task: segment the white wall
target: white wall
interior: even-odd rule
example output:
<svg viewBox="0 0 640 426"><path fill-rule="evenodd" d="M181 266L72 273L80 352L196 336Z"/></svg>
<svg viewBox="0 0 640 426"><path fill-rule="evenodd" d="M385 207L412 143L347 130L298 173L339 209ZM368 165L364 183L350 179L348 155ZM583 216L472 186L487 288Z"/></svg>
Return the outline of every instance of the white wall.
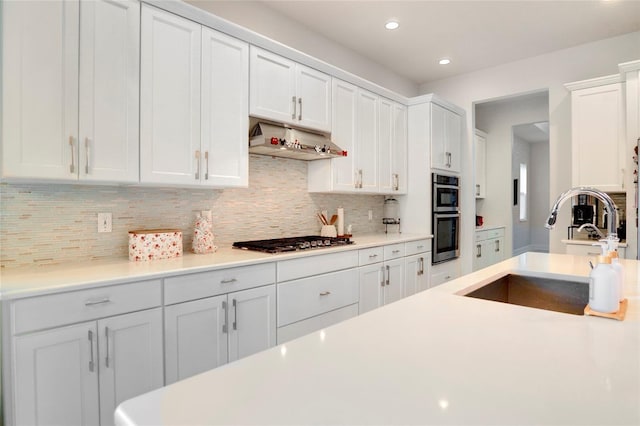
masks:
<svg viewBox="0 0 640 426"><path fill-rule="evenodd" d="M529 188L530 198L530 223L532 227L536 224L542 224L546 221L550 207L549 174L549 142L539 142L530 144L530 156L531 162L534 166L529 173L529 178L530 184ZM531 231L530 247L532 251L538 251L547 252L549 249L549 240L550 234L545 227L544 232Z"/></svg>
<svg viewBox="0 0 640 426"><path fill-rule="evenodd" d="M527 201L527 219L524 221L520 221L520 210L521 206L519 200L517 205L513 206L513 187L511 194L511 209L512 237L512 255L519 254L526 251L530 244L532 227L535 231L546 232L541 222L538 224L532 223L530 215L532 205L529 199ZM520 180L520 164L526 164L527 168L527 178L529 178L529 174L533 167L531 160L530 149L530 144L526 141L518 137L514 137L512 146L511 178L510 180L512 187L514 179L518 179L520 191L524 183ZM534 183L527 180L527 195Z"/></svg>
<svg viewBox="0 0 640 426"><path fill-rule="evenodd" d="M467 110L467 143L462 152L464 170L473 170L472 129L474 129L473 106L474 102L547 89L549 90L550 154L550 198L554 200L557 195L571 186L571 160L570 95L563 85L569 82L618 73L618 64L640 58L640 31L625 35L582 45L446 79L425 84L420 87L420 94L435 93ZM556 253L565 252L561 240L569 223L569 215L561 213L556 229L550 232L550 251ZM473 211L467 210L463 213L463 224L467 224L463 230L461 238L463 246L470 247L472 243L474 216ZM474 194L471 184L463 187L463 197L468 205L473 205ZM470 272L472 267L471 257L463 255L463 272ZM564 205L563 210L570 208Z"/></svg>
<svg viewBox="0 0 640 426"><path fill-rule="evenodd" d="M255 1L214 1L202 2L195 0L186 0L192 5L286 45L400 94L409 97L416 96L418 92L418 85L411 81L396 74L382 65L366 58L360 54L328 39L310 30L299 23L277 12L265 5Z"/></svg>
<svg viewBox="0 0 640 426"><path fill-rule="evenodd" d="M487 163L487 173L486 196L482 203L478 203L478 214L483 216L486 225L505 225L505 254L510 255L513 251L513 235L514 229L512 225L513 195L512 166L512 142L513 126L528 123L547 121L549 116L548 107L549 101L546 92L515 97L511 99L479 104L475 106L476 126L487 133L486 153ZM547 232L543 227L543 221L541 221L538 229ZM548 199L543 206L549 206ZM469 243L461 247L471 247ZM535 228L535 224L531 221L531 225ZM520 225L517 221L513 223Z"/></svg>

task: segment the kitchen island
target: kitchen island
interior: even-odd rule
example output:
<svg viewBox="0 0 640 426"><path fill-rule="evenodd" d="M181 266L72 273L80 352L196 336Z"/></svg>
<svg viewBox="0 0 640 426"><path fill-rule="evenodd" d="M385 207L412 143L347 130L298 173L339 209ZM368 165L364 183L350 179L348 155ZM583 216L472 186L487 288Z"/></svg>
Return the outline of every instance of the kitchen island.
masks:
<svg viewBox="0 0 640 426"><path fill-rule="evenodd" d="M637 261L622 260L625 270L625 296L629 302L625 321L560 313L465 297L466 290L509 273L579 281L588 286L588 257L566 255L525 253L432 289L401 300L352 319L243 359L126 401L115 412L117 425L272 424L503 424L507 425L640 424L640 267Z"/></svg>

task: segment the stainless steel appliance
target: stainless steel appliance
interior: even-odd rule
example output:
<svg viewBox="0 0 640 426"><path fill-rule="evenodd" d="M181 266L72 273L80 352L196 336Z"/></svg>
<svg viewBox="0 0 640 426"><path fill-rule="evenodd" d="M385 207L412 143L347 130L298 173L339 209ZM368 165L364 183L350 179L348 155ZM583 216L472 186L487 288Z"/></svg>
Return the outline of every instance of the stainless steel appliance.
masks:
<svg viewBox="0 0 640 426"><path fill-rule="evenodd" d="M280 253L303 250L317 249L348 245L355 243L350 238L344 237L337 238L317 236L302 236L300 237L295 237L274 239L234 242L232 246L234 248L258 251L269 253Z"/></svg>
<svg viewBox="0 0 640 426"><path fill-rule="evenodd" d="M433 205L432 226L432 232L434 236L432 244L432 264L440 263L458 258L460 254L459 245L460 220L459 199L459 177L457 176L432 173L432 180Z"/></svg>

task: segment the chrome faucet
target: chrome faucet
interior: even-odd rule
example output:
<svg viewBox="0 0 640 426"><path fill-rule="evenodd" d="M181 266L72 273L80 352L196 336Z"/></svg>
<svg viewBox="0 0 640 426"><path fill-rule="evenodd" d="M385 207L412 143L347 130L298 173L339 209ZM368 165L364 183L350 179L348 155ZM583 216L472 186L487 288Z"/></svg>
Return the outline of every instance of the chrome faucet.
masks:
<svg viewBox="0 0 640 426"><path fill-rule="evenodd" d="M586 228L593 231L593 232L597 233L598 237L601 239L605 238L605 235L592 223L584 223L584 224L580 226L576 231L580 232Z"/></svg>
<svg viewBox="0 0 640 426"><path fill-rule="evenodd" d="M608 215L608 230L607 239L617 239L617 207L608 194L594 188L584 187L577 187L568 190L561 194L560 194L552 208L546 223L545 227L549 229L553 229L555 225L558 211L563 203L568 199L574 196L583 194L596 197L603 202Z"/></svg>

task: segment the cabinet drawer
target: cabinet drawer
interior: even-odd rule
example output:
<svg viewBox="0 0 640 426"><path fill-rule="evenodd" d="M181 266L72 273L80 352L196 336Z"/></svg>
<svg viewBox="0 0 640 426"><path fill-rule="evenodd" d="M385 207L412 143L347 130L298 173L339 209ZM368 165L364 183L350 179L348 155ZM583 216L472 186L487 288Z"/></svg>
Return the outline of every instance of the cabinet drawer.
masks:
<svg viewBox="0 0 640 426"><path fill-rule="evenodd" d="M358 250L351 250L341 252L314 256L278 262L278 282L286 281L350 268L358 266Z"/></svg>
<svg viewBox="0 0 640 426"><path fill-rule="evenodd" d="M277 344L281 344L286 342L338 323L354 317L358 315L358 303L351 305L328 312L317 316L278 328L277 333Z"/></svg>
<svg viewBox="0 0 640 426"><path fill-rule="evenodd" d="M12 303L11 310L13 329L13 333L16 334L101 318L160 306L162 302L161 295L161 281L156 279L148 281L117 285L23 299Z"/></svg>
<svg viewBox="0 0 640 426"><path fill-rule="evenodd" d="M203 298L275 283L275 263L267 263L250 266L224 269L201 273L189 274L164 279L165 305Z"/></svg>
<svg viewBox="0 0 640 426"><path fill-rule="evenodd" d="M388 245L384 246L384 261L399 258L405 256L405 246L403 242L398 244Z"/></svg>
<svg viewBox="0 0 640 426"><path fill-rule="evenodd" d="M279 327L358 302L359 292L358 273L355 269L332 273L278 284L277 295L278 325Z"/></svg>
<svg viewBox="0 0 640 426"><path fill-rule="evenodd" d="M427 239L413 241L405 243L405 255L408 256L429 251L431 250L431 240Z"/></svg>
<svg viewBox="0 0 640 426"><path fill-rule="evenodd" d="M384 251L383 247L374 247L367 249L362 249L358 251L359 261L359 266L363 266L384 261Z"/></svg>
<svg viewBox="0 0 640 426"><path fill-rule="evenodd" d="M494 229L486 231L487 235L487 238L490 239L502 237L504 237L504 228L497 228L499 229Z"/></svg>
<svg viewBox="0 0 640 426"><path fill-rule="evenodd" d="M475 234L475 241L477 242L485 240L488 238L487 233L489 231L476 231Z"/></svg>

